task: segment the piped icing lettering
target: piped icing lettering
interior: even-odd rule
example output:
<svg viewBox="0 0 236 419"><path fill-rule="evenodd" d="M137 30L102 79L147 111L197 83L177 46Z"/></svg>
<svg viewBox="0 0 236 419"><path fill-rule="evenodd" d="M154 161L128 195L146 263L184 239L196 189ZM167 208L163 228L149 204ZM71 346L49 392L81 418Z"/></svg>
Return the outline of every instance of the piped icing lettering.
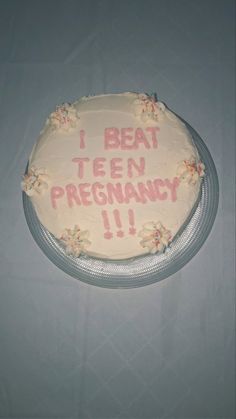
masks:
<svg viewBox="0 0 236 419"><path fill-rule="evenodd" d="M122 167L121 162L122 164L122 158L114 158L110 160L111 174L112 179L117 179L122 177Z"/></svg>
<svg viewBox="0 0 236 419"><path fill-rule="evenodd" d="M117 203L121 204L124 203L124 197L122 185L120 183L112 184L114 183L109 183L106 185L107 195L107 202L110 204Z"/></svg>
<svg viewBox="0 0 236 419"><path fill-rule="evenodd" d="M158 145L157 133L159 132L159 127L152 127L140 128L142 127L134 128L123 128L119 129L116 127L112 127L104 129L104 146L105 150L114 150L118 149L125 150L137 150L139 149L148 150L152 148L157 149Z"/></svg>
<svg viewBox="0 0 236 419"><path fill-rule="evenodd" d="M85 163L88 163L90 159L87 157L76 157L72 159L72 163L73 162L78 164L78 177L82 179L84 176L85 167Z"/></svg>
<svg viewBox="0 0 236 419"><path fill-rule="evenodd" d="M119 129L114 127L110 128L105 128L104 136L105 144L105 149L108 150L116 149L118 148L120 144L119 133Z"/></svg>
<svg viewBox="0 0 236 419"><path fill-rule="evenodd" d="M148 141L146 136L145 136L144 132L142 128L137 128L135 131L135 136L134 149L138 149L142 144L144 147L144 148L149 149L151 148L151 146Z"/></svg>
<svg viewBox="0 0 236 419"><path fill-rule="evenodd" d="M98 157L93 160L93 173L94 177L104 177L106 175L106 171L104 169L104 162L106 162L106 158L102 157Z"/></svg>
<svg viewBox="0 0 236 419"><path fill-rule="evenodd" d="M147 201L154 202L155 202L157 197L155 192L155 188L152 182L150 180L145 183L147 184L141 183L143 182L138 183L138 190L140 198L142 203L146 203Z"/></svg>
<svg viewBox="0 0 236 419"><path fill-rule="evenodd" d="M133 139L133 136L130 134L133 132L133 128L129 127L127 128L121 128L121 145L123 150L131 150L133 147L132 143Z"/></svg>
<svg viewBox="0 0 236 419"><path fill-rule="evenodd" d="M131 183L127 183L124 185L125 199L125 203L136 202L142 202L142 201L138 193L135 188L135 186Z"/></svg>
<svg viewBox="0 0 236 419"><path fill-rule="evenodd" d="M104 238L110 240L108 239L112 239L113 235L113 234L110 230L111 226L110 228L109 216L108 218L108 212L104 210L101 214L102 214L102 217L105 230L104 234Z"/></svg>
<svg viewBox="0 0 236 419"><path fill-rule="evenodd" d="M108 239L109 240L113 237L113 233L111 232L112 228L112 223L114 227L118 229L116 232L116 237L121 238L122 238L126 235L130 235L132 236L136 235L135 220L134 212L133 209L128 209L128 211L127 215L129 220L129 224L130 226L128 230L129 231L124 231L122 221L123 223L120 211L117 208L112 211L103 210L101 213L102 220L104 228L104 238Z"/></svg>
<svg viewBox="0 0 236 419"><path fill-rule="evenodd" d="M91 195L90 190L90 185L89 183L85 183L83 184L79 184L78 189L79 187L79 192L81 199L82 203L84 206L88 206L92 204L92 201L90 199Z"/></svg>
<svg viewBox="0 0 236 419"><path fill-rule="evenodd" d="M58 208L59 200L66 194L67 203L70 208L76 205L88 206L94 204L101 205L113 204L136 203L147 204L148 202L167 201L175 202L177 198L177 189L180 183L177 177L171 180L167 179L164 180L160 179L148 180L145 182L139 182L136 184L129 182L123 184L121 183L113 183L109 182L105 184L98 182L92 184L88 183L82 183L77 185L73 184L68 184L63 188L59 186L55 186L51 188L51 202L54 209ZM159 191L161 187L163 190Z"/></svg>
<svg viewBox="0 0 236 419"><path fill-rule="evenodd" d="M74 184L69 184L65 186L67 198L68 205L69 207L73 207L75 204L80 205L81 205L81 200L79 196L79 192L77 188Z"/></svg>
<svg viewBox="0 0 236 419"><path fill-rule="evenodd" d="M144 157L140 157L139 159L139 163L137 163L137 159L129 158L128 161L128 169L127 173L128 177L132 178L133 177L136 175L137 176L144 176L145 172L145 161Z"/></svg>
<svg viewBox="0 0 236 419"><path fill-rule="evenodd" d="M177 199L177 191L176 191L179 184L180 183L179 178L175 177L172 181L168 179L164 179L166 180L164 181L167 188L170 190L171 194L171 198L172 202L175 202Z"/></svg>
<svg viewBox="0 0 236 419"><path fill-rule="evenodd" d="M92 171L92 174L95 178L109 176L113 179L119 179L125 177L126 175L130 178L144 176L145 172L145 161L144 157L135 158L126 158L116 157L109 159L102 157L97 157L94 159L90 159L87 157L76 157L72 159L72 162L77 164L77 176L81 179L85 178L88 173Z"/></svg>
<svg viewBox="0 0 236 419"><path fill-rule="evenodd" d="M157 132L161 130L160 129L159 127L147 127L146 130L149 134L150 131L151 135L152 145L154 149L158 147Z"/></svg>
<svg viewBox="0 0 236 419"><path fill-rule="evenodd" d="M51 189L51 200L52 208L57 209L57 200L62 197L65 193L64 189L62 187L58 186L53 186Z"/></svg>
<svg viewBox="0 0 236 419"><path fill-rule="evenodd" d="M134 213L133 209L129 209L128 212L128 217L130 226L129 229L129 233L130 235L134 235L136 234L135 221Z"/></svg>
<svg viewBox="0 0 236 419"><path fill-rule="evenodd" d="M167 192L165 191L166 190L162 191L161 188L165 187L165 181L164 181L161 179L154 179L153 183L155 188L156 196L158 200L166 200L168 196Z"/></svg>
<svg viewBox="0 0 236 419"><path fill-rule="evenodd" d="M108 201L108 197L106 195L102 190L104 189L104 187L101 183L97 182L93 184L92 183L91 189L91 193L93 197L94 201L97 205L101 205L102 206L106 205Z"/></svg>
<svg viewBox="0 0 236 419"><path fill-rule="evenodd" d="M120 211L118 209L114 209L113 211L113 215L115 220L116 226L118 229L118 230L116 234L118 238L119 236L121 239L124 235L124 231L122 229L122 224L121 220Z"/></svg>

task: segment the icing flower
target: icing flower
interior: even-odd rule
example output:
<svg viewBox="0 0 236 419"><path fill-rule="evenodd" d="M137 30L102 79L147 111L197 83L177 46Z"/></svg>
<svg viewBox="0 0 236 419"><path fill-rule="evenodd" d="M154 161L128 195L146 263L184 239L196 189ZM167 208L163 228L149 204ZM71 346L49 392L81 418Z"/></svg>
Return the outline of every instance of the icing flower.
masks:
<svg viewBox="0 0 236 419"><path fill-rule="evenodd" d="M60 238L60 240L64 243L65 247L66 254L71 255L77 257L79 257L81 253L85 250L85 248L91 244L91 243L88 239L89 233L87 230L83 231L81 231L78 225L75 225L73 229L65 229L62 234Z"/></svg>
<svg viewBox="0 0 236 419"><path fill-rule="evenodd" d="M163 103L159 102L156 101L154 96L150 96L146 94L139 94L137 99L134 102L135 111L135 115L140 117L143 122L145 122L149 120L159 121L162 119L164 110L165 110L165 106Z"/></svg>
<svg viewBox="0 0 236 419"><path fill-rule="evenodd" d="M64 131L68 131L76 127L78 123L79 117L76 109L73 104L68 103L64 103L63 105L57 106L55 111L50 115L48 120L47 122L55 129L60 129Z"/></svg>
<svg viewBox="0 0 236 419"><path fill-rule="evenodd" d="M21 183L22 190L30 197L36 194L40 194L45 191L48 187L48 183L47 182L49 178L46 169L40 168L36 168L32 165L31 167L26 175L24 175L23 180Z"/></svg>
<svg viewBox="0 0 236 419"><path fill-rule="evenodd" d="M143 229L139 232L139 236L143 238L142 239L139 244L143 247L147 247L150 253L154 254L163 252L168 245L171 239L171 232L164 227L161 223L162 222L149 222L145 224L144 223Z"/></svg>
<svg viewBox="0 0 236 419"><path fill-rule="evenodd" d="M198 162L192 157L191 156L190 160L185 160L180 163L177 170L177 173L181 180L185 181L190 184L195 184L199 178L199 177L203 177L205 173L205 166L202 162Z"/></svg>

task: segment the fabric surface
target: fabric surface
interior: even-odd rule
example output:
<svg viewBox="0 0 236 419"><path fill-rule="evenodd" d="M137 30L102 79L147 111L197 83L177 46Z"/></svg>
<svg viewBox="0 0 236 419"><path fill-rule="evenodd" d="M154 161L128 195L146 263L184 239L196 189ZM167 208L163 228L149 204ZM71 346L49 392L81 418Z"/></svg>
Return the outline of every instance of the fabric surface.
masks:
<svg viewBox="0 0 236 419"><path fill-rule="evenodd" d="M230 419L235 417L235 332L234 231L235 81L235 6L233 0L149 0L145 1L73 0L26 1L0 0L0 11L0 238L0 418L6 418L152 419L167 418L219 418ZM210 151L218 172L220 187L220 202L217 216L211 233L198 254L180 271L159 283L142 288L126 290L109 290L87 285L68 276L51 263L34 242L24 218L20 185L30 151L47 116L59 104L66 101L71 102L84 95L124 91L157 92L158 98L186 120L200 134Z"/></svg>

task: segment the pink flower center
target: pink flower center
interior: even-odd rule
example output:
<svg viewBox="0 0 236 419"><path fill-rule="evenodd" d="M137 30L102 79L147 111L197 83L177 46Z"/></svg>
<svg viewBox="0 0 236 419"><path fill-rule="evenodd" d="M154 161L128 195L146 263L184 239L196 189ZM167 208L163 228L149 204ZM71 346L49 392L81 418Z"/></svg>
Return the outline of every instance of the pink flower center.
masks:
<svg viewBox="0 0 236 419"><path fill-rule="evenodd" d="M57 119L61 124L65 124L71 121L71 118L69 116L69 110L64 107L58 107L55 112L55 119Z"/></svg>
<svg viewBox="0 0 236 419"><path fill-rule="evenodd" d="M184 161L184 162L186 166L187 169L191 175L195 175L193 174L198 171L197 167L195 162L189 162L185 160Z"/></svg>
<svg viewBox="0 0 236 419"><path fill-rule="evenodd" d="M142 99L143 104L144 108L143 108L142 112L149 111L154 113L156 110L156 104L154 100L149 98L145 98L147 99Z"/></svg>
<svg viewBox="0 0 236 419"><path fill-rule="evenodd" d="M153 241L156 246L160 243L162 235L159 229L156 229L154 233L153 234Z"/></svg>

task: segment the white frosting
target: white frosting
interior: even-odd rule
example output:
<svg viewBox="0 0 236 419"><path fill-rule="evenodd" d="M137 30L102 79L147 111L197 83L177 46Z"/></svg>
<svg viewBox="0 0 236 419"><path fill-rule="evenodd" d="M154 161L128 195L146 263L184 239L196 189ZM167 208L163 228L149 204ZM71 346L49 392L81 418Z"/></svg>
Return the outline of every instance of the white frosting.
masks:
<svg viewBox="0 0 236 419"><path fill-rule="evenodd" d="M114 259L123 259L151 253L164 251L186 220L198 199L204 167L199 160L198 152L186 127L175 115L162 104L147 96L134 93L83 97L72 105L66 105L66 124L61 123L61 116L51 114L31 154L29 161L29 173L32 168L44 168L50 180L49 187L42 193L31 194L31 199L40 222L63 243L68 253L78 256L82 253L101 258ZM193 177L195 182L190 181L189 173L184 162L194 162L196 169ZM79 240L76 235L79 230Z"/></svg>

